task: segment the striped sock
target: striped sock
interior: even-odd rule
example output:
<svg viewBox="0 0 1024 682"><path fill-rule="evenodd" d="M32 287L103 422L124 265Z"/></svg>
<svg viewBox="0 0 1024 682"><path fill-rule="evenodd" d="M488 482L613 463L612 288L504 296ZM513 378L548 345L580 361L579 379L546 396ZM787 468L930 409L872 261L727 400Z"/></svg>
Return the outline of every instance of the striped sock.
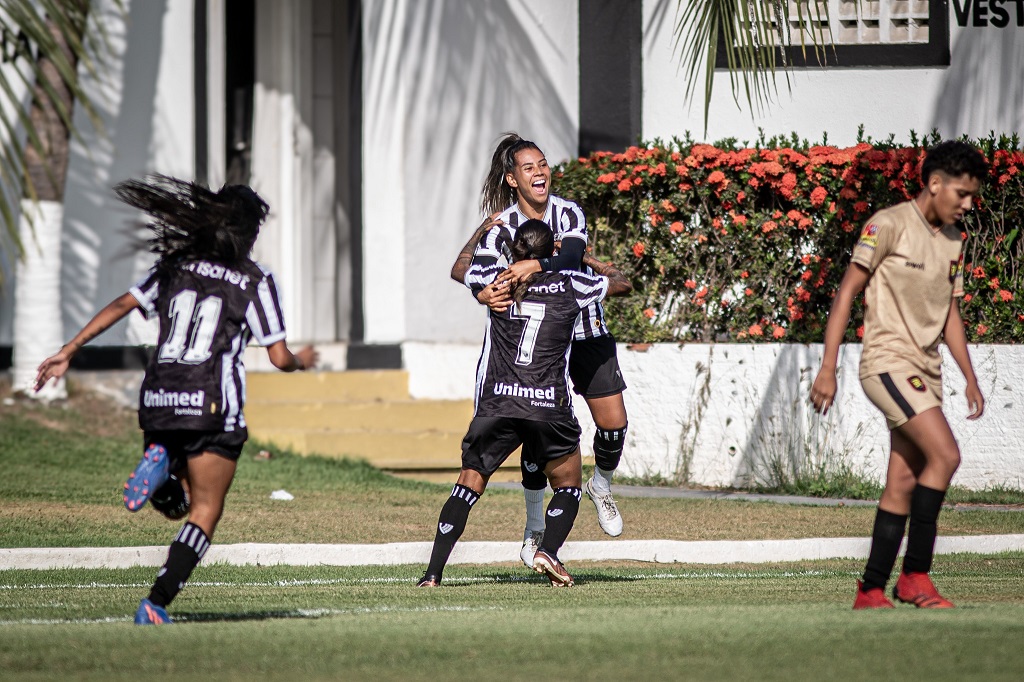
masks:
<svg viewBox="0 0 1024 682"><path fill-rule="evenodd" d="M169 548L167 560L158 573L148 598L155 605L165 607L174 599L184 586L196 565L200 562L211 544L204 530L188 521L178 533Z"/></svg>
<svg viewBox="0 0 1024 682"><path fill-rule="evenodd" d="M479 498L479 494L467 487L456 484L441 511L439 517L429 565L426 572L440 577L452 550L465 529L470 510Z"/></svg>
<svg viewBox="0 0 1024 682"><path fill-rule="evenodd" d="M554 489L554 493L548 505L546 519L546 530L541 546L548 554L557 557L557 553L562 546L571 531L578 512L582 491L577 487L561 487Z"/></svg>

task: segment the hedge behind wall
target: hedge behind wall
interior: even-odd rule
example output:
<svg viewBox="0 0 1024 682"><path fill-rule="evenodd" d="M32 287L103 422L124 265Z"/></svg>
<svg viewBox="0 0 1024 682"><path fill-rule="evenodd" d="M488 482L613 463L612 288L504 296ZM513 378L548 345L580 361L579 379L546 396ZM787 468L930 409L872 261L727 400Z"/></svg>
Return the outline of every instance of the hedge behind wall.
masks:
<svg viewBox="0 0 1024 682"><path fill-rule="evenodd" d="M875 211L915 197L921 188L919 172L925 149L940 141L935 134L919 142L912 133L910 146L865 141L844 149L781 138L762 140L753 148L739 148L731 141L712 145L677 139L668 144L653 142L618 154L599 152L561 165L554 170L554 192L579 204L587 217L594 255L615 263L634 282L634 294L607 303L609 325L620 342L690 341L697 342L821 342L827 314L862 226ZM966 295L961 310L970 342L1017 343L1024 341L1024 279L1020 271L1024 217L1024 155L1017 135L973 141L990 161L990 174L983 182L975 210L963 220ZM862 303L858 300L846 339L854 342L862 333Z"/></svg>

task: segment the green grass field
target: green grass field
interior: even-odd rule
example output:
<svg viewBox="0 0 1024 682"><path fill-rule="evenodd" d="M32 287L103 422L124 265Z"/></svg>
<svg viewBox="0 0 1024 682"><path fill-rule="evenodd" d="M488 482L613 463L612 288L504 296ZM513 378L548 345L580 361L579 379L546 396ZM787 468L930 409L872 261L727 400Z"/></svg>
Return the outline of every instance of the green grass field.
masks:
<svg viewBox="0 0 1024 682"><path fill-rule="evenodd" d="M108 679L189 677L283 679L404 679L427 680L526 679L542 675L558 679L843 680L1020 680L1024 661L1024 554L991 557L955 556L938 558L934 577L960 608L945 612L920 611L908 606L885 612L851 612L853 582L860 562L817 562L772 566L689 567L576 565L577 587L557 591L519 566L451 567L441 588L425 591L412 586L422 567L307 568L201 566L171 609L180 624L161 628L137 628L127 621L152 578L152 570L0 571L0 678Z"/></svg>
<svg viewBox="0 0 1024 682"><path fill-rule="evenodd" d="M449 567L439 590L413 588L424 566L338 568L200 566L169 611L179 624L164 628L136 628L129 619L154 578L155 569L0 571L0 679L125 679L129 678L300 679L583 679L814 680L827 679L1018 680L1024 678L1024 553L989 556L937 556L934 581L959 607L949 612L924 612L905 606L889 612L851 612L854 580L863 568L860 560L719 566L572 563L577 587L557 591L518 564ZM121 505L118 487L138 459L141 444L133 414L79 393L67 406L45 409L20 403L1 410L0 547L122 546L166 544L179 526L148 510L129 515ZM280 454L268 461L252 460L253 449L244 456L215 542L286 542L351 543L429 541L448 486L397 480L360 463ZM625 498L619 501L627 524L623 539L705 540L866 536L871 529L872 507L809 507L733 501ZM474 508L465 540L515 540L521 537L523 513L519 492L490 490ZM1024 533L1024 516L1018 512L945 510L939 520L941 534ZM586 501L570 540L605 540ZM270 501L269 492L283 487L297 496L293 502Z"/></svg>

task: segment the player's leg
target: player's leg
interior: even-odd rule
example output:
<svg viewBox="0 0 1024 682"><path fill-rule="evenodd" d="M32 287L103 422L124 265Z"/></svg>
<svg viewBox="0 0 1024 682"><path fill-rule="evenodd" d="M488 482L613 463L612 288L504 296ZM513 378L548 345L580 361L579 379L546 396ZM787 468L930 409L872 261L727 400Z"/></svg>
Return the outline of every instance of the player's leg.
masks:
<svg viewBox="0 0 1024 682"><path fill-rule="evenodd" d="M167 559L159 572L148 597L143 600L136 615L136 624L156 624L169 621L166 617L166 606L170 604L184 586L194 569L205 555L210 545L213 533L222 514L226 495L233 479L237 464L237 453L233 458L222 453L218 451L206 450L189 458L187 471L191 494L191 502L188 520L176 535L169 548Z"/></svg>
<svg viewBox="0 0 1024 682"><path fill-rule="evenodd" d="M570 356L570 374L575 392L584 397L595 423L595 434L593 444L595 456L595 473L583 487L597 509L599 524L608 535L617 536L621 534L623 524L621 515L611 490L612 477L621 460L627 428L627 416L622 394L626 387L618 363L614 339L609 336L574 341Z"/></svg>
<svg viewBox="0 0 1024 682"><path fill-rule="evenodd" d="M869 556L862 579L858 584L857 597L854 604L854 609L875 608L892 608L892 603L885 597L884 590L893 570L906 528L911 496L919 474L924 465L924 457L914 444L895 430L890 432L891 449L886 476L886 482L876 513Z"/></svg>
<svg viewBox="0 0 1024 682"><path fill-rule="evenodd" d="M548 483L542 467L533 460L532 456L524 452L520 459L524 498L526 510L526 522L520 556L527 568L533 568L533 558L540 545L545 530L544 509L544 494Z"/></svg>
<svg viewBox="0 0 1024 682"><path fill-rule="evenodd" d="M896 430L902 437L914 444L923 457L924 463L909 497L909 527L907 537L907 548L901 573L894 588L894 595L901 601L925 608L950 608L954 605L939 594L929 578L937 533L937 520L949 485L960 463L960 452L954 436L940 408L934 407L918 414Z"/></svg>
<svg viewBox="0 0 1024 682"><path fill-rule="evenodd" d="M538 462L544 462L544 470L553 490L553 494L547 508L545 534L534 557L533 570L547 575L553 587L573 586L573 579L566 570L558 557L558 553L572 529L578 513L581 496L582 468L579 447L580 429L577 420L573 418L562 422L527 422L522 432L524 450L537 454Z"/></svg>
<svg viewBox="0 0 1024 682"><path fill-rule="evenodd" d="M475 417L471 423L462 444L462 468L458 479L439 514L431 555L426 571L417 584L421 587L435 587L439 585L450 554L465 529L470 511L483 493L490 477L511 453L522 443L508 419Z"/></svg>

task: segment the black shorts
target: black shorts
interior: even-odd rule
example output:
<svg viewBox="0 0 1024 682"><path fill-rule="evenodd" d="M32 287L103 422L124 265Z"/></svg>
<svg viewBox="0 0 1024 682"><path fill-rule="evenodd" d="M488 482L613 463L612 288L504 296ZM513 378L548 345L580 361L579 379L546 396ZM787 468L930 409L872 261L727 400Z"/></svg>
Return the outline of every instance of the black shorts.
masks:
<svg viewBox="0 0 1024 682"><path fill-rule="evenodd" d="M622 393L626 388L617 359L615 340L610 334L572 341L569 362L569 373L572 380L574 392L586 398L600 398Z"/></svg>
<svg viewBox="0 0 1024 682"><path fill-rule="evenodd" d="M478 416L473 418L462 444L462 468L474 470L485 476L491 476L516 448L523 445L523 457L543 469L548 462L574 453L579 447L581 430L576 419L556 422L549 422L512 418Z"/></svg>
<svg viewBox="0 0 1024 682"><path fill-rule="evenodd" d="M182 469L186 466L188 458L206 452L212 452L236 462L240 457L247 438L247 431L243 429L233 432L176 430L144 432L143 450L154 443L164 446L170 458L172 472Z"/></svg>

